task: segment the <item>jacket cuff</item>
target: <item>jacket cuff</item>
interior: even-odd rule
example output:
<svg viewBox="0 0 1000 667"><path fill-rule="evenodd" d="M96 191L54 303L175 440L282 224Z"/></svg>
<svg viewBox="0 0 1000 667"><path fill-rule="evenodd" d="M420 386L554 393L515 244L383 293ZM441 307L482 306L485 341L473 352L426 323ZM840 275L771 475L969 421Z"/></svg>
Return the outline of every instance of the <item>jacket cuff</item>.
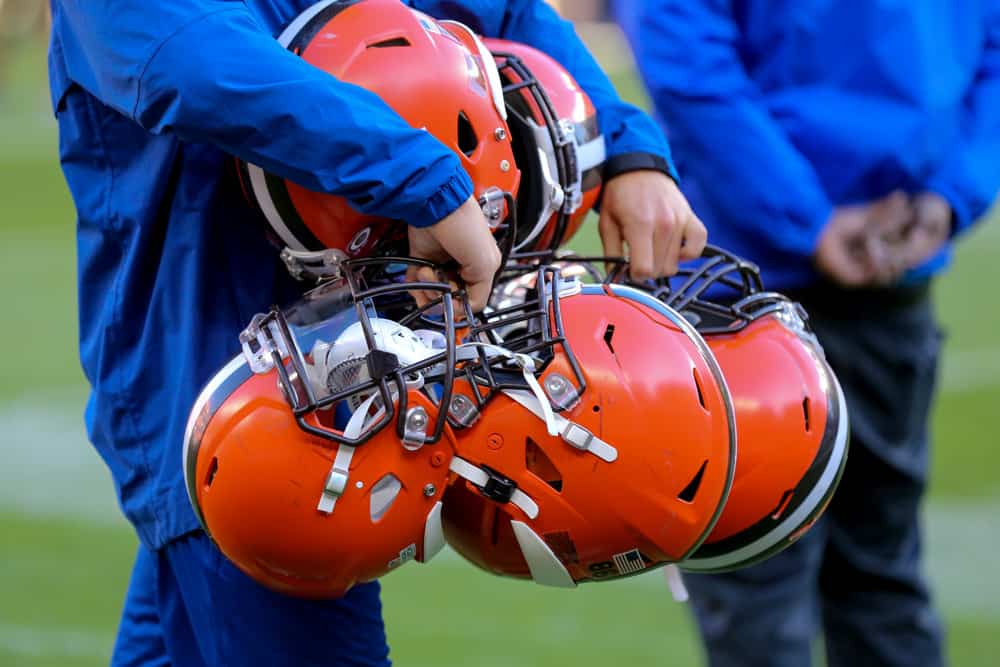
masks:
<svg viewBox="0 0 1000 667"><path fill-rule="evenodd" d="M406 222L411 226L420 228L432 226L458 209L473 193L473 185L470 178L464 169L460 165L442 186L421 205L414 210L412 215L407 218Z"/></svg>
<svg viewBox="0 0 1000 667"><path fill-rule="evenodd" d="M633 151L609 157L605 162L602 175L605 182L625 173L642 170L652 170L661 172L672 178L675 182L679 182L679 178L673 165L663 156L642 151Z"/></svg>
<svg viewBox="0 0 1000 667"><path fill-rule="evenodd" d="M951 228L951 232L950 236L953 238L960 233L971 226L974 221L963 201L952 188L941 182L932 182L926 189L939 195L947 201L952 211Z"/></svg>

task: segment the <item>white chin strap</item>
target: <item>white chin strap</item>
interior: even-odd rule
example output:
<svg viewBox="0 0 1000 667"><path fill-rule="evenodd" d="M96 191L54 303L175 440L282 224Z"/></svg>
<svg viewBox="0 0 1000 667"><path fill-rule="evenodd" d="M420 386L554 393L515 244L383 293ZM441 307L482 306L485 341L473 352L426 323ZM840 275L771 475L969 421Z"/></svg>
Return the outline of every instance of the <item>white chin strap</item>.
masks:
<svg viewBox="0 0 1000 667"><path fill-rule="evenodd" d="M476 348L486 351L487 356L507 358L515 362L521 370L522 375L530 390L503 390L503 393L543 421L550 436L561 438L576 449L590 453L606 462L614 462L618 455L616 448L594 435L585 428L554 412L550 401L535 376L536 363L534 359L526 354L512 352L500 346L479 342L470 342L459 346L457 356L461 361L476 358Z"/></svg>
<svg viewBox="0 0 1000 667"><path fill-rule="evenodd" d="M486 487L490 479L489 475L481 468L455 455L452 459L449 467L451 471L467 480L480 489ZM537 518L539 511L538 505L530 496L515 488L511 493L509 502L522 510L527 517L531 519Z"/></svg>
<svg viewBox="0 0 1000 667"><path fill-rule="evenodd" d="M317 507L318 511L328 514L333 512L337 499L343 494L346 489L349 473L349 469L356 447L341 443L338 447L334 462L328 475ZM384 407L379 407L378 412L369 420L368 413L379 394L375 393L365 399L353 413L344 430L344 436L353 439L360 437L364 431L379 420L384 412Z"/></svg>
<svg viewBox="0 0 1000 667"><path fill-rule="evenodd" d="M680 568L675 564L669 564L664 567L665 578L669 589L673 598L676 602L687 602L689 599L689 595L683 580Z"/></svg>

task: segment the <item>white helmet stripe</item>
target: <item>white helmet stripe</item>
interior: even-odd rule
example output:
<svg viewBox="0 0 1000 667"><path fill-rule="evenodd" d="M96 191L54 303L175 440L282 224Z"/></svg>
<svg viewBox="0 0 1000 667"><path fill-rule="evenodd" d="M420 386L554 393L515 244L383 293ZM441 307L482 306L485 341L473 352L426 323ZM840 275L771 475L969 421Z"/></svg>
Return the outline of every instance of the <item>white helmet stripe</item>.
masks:
<svg viewBox="0 0 1000 667"><path fill-rule="evenodd" d="M438 22L457 27L468 34L474 42L484 69L494 106L503 120L507 121L507 113L506 106L503 96L502 87L498 70L494 58L477 35L467 26L460 22L452 20L442 20Z"/></svg>
<svg viewBox="0 0 1000 667"><path fill-rule="evenodd" d="M281 45L286 48L304 27L318 14L331 5L343 0L322 0L304 11L294 20L286 28L279 36L278 40Z"/></svg>
<svg viewBox="0 0 1000 667"><path fill-rule="evenodd" d="M296 237L288 227L279 213L272 198L266 182L267 177L264 171L259 167L248 163L246 167L250 182L250 186L256 201L265 217L273 229L287 246L297 251L308 250Z"/></svg>

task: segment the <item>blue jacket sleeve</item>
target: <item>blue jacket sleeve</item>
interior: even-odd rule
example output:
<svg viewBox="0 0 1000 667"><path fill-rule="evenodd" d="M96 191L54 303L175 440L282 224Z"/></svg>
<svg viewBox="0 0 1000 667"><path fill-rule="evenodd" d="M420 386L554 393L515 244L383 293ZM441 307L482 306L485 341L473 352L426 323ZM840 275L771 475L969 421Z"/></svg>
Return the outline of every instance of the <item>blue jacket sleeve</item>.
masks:
<svg viewBox="0 0 1000 667"><path fill-rule="evenodd" d="M454 210L472 194L472 184L454 153L426 132L411 127L375 95L323 73L281 47L252 16L244 3L234 0L165 0L153 3L136 0L62 0L60 20L65 20L62 48L70 78L101 100L155 134L171 133L186 141L212 143L239 157L314 190L343 195L362 211L422 226L431 225Z"/></svg>
<svg viewBox="0 0 1000 667"><path fill-rule="evenodd" d="M432 0L418 4L429 14L462 21L481 34L525 43L546 53L562 64L588 94L597 111L600 128L605 138L608 158L605 168L606 178L640 168L657 169L677 178L666 139L654 120L642 110L623 101L576 33L572 23L561 18L552 7L542 0L507 0L503 2L484 2L480 0Z"/></svg>
<svg viewBox="0 0 1000 667"><path fill-rule="evenodd" d="M965 111L961 140L949 159L932 177L927 185L928 189L937 192L948 200L954 213L954 232L959 233L967 229L987 211L1000 189L1000 2L993 2L991 13L985 23L982 57L975 77L965 98Z"/></svg>
<svg viewBox="0 0 1000 667"><path fill-rule="evenodd" d="M738 221L760 245L794 256L811 257L833 208L815 172L770 115L755 84L748 77L737 49L739 34L733 15L732 0L664 0L643 2L632 47L654 104L665 119L673 146L684 155L683 169L695 177L706 199L711 200L721 219Z"/></svg>

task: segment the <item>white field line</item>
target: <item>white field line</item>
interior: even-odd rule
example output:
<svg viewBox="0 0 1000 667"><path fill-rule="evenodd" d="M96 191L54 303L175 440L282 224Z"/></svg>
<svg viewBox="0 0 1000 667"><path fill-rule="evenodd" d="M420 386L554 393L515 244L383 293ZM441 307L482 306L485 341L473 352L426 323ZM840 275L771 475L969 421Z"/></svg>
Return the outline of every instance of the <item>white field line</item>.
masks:
<svg viewBox="0 0 1000 667"><path fill-rule="evenodd" d="M107 660L113 648L114 635L91 630L44 628L4 623L0 623L0 651L22 656L72 658L94 658Z"/></svg>
<svg viewBox="0 0 1000 667"><path fill-rule="evenodd" d="M1000 347L986 346L980 348L952 350L946 349L942 358L941 369L941 391L946 392L964 392L1000 386Z"/></svg>

